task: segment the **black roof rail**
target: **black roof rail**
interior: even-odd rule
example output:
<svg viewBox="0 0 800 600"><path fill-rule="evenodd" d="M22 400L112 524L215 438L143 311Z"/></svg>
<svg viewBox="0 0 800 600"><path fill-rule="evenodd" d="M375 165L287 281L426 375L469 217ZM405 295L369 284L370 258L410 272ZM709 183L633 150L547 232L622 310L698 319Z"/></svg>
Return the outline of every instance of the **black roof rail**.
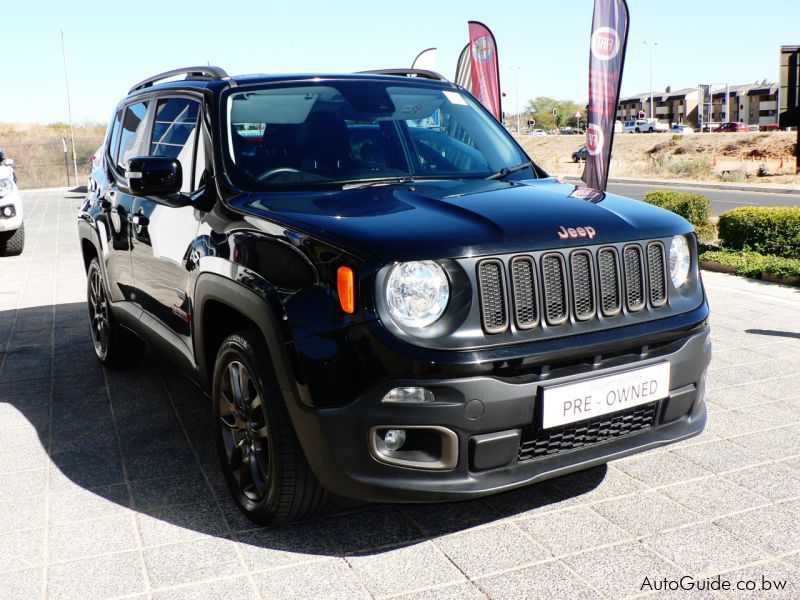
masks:
<svg viewBox="0 0 800 600"><path fill-rule="evenodd" d="M416 77L441 81L448 81L445 77L438 73L430 70L405 68L397 68L393 69L385 69L361 71L358 74L367 74L390 75L397 76Z"/></svg>
<svg viewBox="0 0 800 600"><path fill-rule="evenodd" d="M214 80L222 80L229 79L227 72L220 67L212 66L196 66L176 69L164 72L141 81L130 88L129 94L135 91L150 87L156 82L172 77L185 74L187 79L196 78L204 78Z"/></svg>

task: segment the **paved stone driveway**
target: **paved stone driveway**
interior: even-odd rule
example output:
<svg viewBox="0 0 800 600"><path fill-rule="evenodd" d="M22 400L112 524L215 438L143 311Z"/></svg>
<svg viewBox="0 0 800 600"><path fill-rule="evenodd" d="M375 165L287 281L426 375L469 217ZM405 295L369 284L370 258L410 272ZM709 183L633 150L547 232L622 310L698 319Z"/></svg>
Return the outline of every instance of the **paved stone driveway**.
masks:
<svg viewBox="0 0 800 600"><path fill-rule="evenodd" d="M118 372L99 369L90 346L83 298L84 276L76 244L74 216L80 197L56 191L26 194L28 244L21 258L0 258L0 598L251 598L395 597L422 598L623 597L640 594L642 582L689 575L735 581L789 580L788 598L800 592L800 292L711 273L705 275L713 308L715 354L710 379L708 428L702 436L680 444L519 491L468 503L430 506L375 506L331 513L308 523L273 531L260 530L240 516L227 497L207 433L206 404L196 390L150 351L139 368Z"/></svg>

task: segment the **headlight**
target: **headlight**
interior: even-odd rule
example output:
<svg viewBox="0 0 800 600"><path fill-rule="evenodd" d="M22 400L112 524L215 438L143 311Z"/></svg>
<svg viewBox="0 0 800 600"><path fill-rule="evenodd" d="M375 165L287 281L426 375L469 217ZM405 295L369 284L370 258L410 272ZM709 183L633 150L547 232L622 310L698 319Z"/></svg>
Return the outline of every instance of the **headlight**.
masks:
<svg viewBox="0 0 800 600"><path fill-rule="evenodd" d="M0 179L0 197L5 195L11 192L13 188L13 184L11 179Z"/></svg>
<svg viewBox="0 0 800 600"><path fill-rule="evenodd" d="M416 328L425 327L432 324L442 316L449 299L449 284L445 271L434 261L414 261L394 265L387 278L386 289L386 299L390 314L400 325Z"/></svg>
<svg viewBox="0 0 800 600"><path fill-rule="evenodd" d="M671 241L669 255L670 276L675 287L679 288L687 282L690 270L691 260L691 256L688 244L684 236L674 236Z"/></svg>

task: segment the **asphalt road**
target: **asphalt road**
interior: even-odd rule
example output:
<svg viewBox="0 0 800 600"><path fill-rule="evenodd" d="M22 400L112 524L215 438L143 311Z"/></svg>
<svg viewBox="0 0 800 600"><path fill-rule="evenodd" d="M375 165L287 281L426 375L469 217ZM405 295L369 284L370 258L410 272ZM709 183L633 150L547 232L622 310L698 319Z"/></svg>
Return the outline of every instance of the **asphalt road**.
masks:
<svg viewBox="0 0 800 600"><path fill-rule="evenodd" d="M671 189L702 194L711 200L712 206L712 212L715 216L726 210L740 206L800 206L800 194L785 194L766 192L724 190L669 184L648 185L612 183L608 185L608 190L613 193L641 200L645 192L657 189Z"/></svg>

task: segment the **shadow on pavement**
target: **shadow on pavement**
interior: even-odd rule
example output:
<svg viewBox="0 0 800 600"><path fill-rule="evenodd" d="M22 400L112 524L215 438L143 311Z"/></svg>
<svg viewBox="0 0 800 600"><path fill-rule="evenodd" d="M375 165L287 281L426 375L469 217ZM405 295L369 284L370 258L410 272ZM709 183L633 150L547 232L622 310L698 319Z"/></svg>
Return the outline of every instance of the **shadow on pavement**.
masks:
<svg viewBox="0 0 800 600"><path fill-rule="evenodd" d="M123 370L105 370L96 362L89 337L85 303L73 303L0 312L0 415L23 416L34 427L49 464L49 506L65 520L95 519L121 507L135 509L144 544L183 540L202 534L225 538L276 551L322 555L338 555L354 552L374 553L401 546L554 505L594 489L606 477L604 466L533 486L477 500L435 505L371 505L349 510L332 508L312 521L273 530L259 529L242 515L230 499L218 463L211 433L209 402L197 388L149 348L139 366ZM40 448L18 449L18 462L6 461L5 471L23 475L27 458Z"/></svg>
<svg viewBox="0 0 800 600"><path fill-rule="evenodd" d="M745 333L768 336L777 337L783 337L796 339L800 339L800 333L793 332L787 331L771 330L761 329L746 329Z"/></svg>

